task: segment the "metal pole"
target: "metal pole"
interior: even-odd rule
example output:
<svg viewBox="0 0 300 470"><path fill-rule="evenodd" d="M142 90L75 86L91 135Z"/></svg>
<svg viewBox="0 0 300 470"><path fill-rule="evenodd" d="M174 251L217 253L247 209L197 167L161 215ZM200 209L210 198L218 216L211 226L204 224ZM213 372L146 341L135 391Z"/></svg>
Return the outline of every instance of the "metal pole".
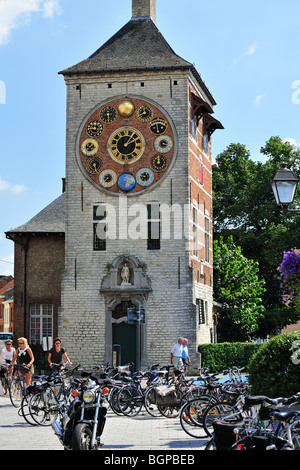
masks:
<svg viewBox="0 0 300 470"><path fill-rule="evenodd" d="M140 347L141 349L140 342L141 344L140 337L140 310L138 310L137 313L138 317L137 315L136 328L137 328L136 332L137 334L136 341L136 370L139 371L140 369Z"/></svg>

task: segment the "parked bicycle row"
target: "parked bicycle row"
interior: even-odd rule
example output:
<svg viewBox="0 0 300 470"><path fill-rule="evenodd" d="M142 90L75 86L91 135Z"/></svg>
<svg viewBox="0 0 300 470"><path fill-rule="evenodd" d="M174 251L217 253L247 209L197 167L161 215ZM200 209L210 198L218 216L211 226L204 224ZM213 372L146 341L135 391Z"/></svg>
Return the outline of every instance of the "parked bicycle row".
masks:
<svg viewBox="0 0 300 470"><path fill-rule="evenodd" d="M100 438L104 428L108 407L119 416L130 417L136 416L143 410L155 419L168 418L178 418L183 431L193 439L209 439L205 449L254 449L258 448L271 449L300 449L300 414L299 409L300 393L288 398L271 399L264 396L249 396L247 381L241 379L241 370L236 368L222 373L226 375L226 380L220 380L220 373L212 373L206 370L200 370L197 378L187 379L183 371L175 369L173 365L164 365L160 366L156 364L146 371L132 374L129 365L115 369L108 365L91 368L87 371L78 366L71 370L63 369L46 376L34 376L32 385L26 388L23 376L6 374L1 374L2 393L5 388L14 407L19 408L18 413L31 425L51 426L65 449L98 449L101 444ZM288 407L286 411L282 411L282 406Z"/></svg>

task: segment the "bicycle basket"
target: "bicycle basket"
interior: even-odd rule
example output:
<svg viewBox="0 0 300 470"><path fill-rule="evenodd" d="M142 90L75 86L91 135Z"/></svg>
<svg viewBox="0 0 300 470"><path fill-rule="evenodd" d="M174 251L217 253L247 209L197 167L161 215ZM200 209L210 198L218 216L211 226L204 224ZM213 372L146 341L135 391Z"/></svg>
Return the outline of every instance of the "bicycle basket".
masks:
<svg viewBox="0 0 300 470"><path fill-rule="evenodd" d="M224 420L218 420L216 419L213 423L214 433L215 445L217 450L228 450L236 441L236 434L234 433L234 429L239 427L243 427L245 421L228 422Z"/></svg>
<svg viewBox="0 0 300 470"><path fill-rule="evenodd" d="M156 403L160 405L167 406L179 406L180 402L176 395L176 390L174 386L160 386L153 389L155 390L156 398Z"/></svg>

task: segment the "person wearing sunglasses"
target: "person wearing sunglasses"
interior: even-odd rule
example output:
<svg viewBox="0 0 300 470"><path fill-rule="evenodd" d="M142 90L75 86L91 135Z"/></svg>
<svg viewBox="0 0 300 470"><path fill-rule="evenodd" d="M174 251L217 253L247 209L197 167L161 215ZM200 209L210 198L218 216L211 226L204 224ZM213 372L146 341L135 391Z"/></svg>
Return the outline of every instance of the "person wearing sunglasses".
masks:
<svg viewBox="0 0 300 470"><path fill-rule="evenodd" d="M10 366L17 363L18 370L20 375L25 375L25 381L27 386L31 385L32 376L34 372L34 365L33 367L34 360L34 356L32 351L28 344L27 339L23 337L18 339L18 349L14 353L13 359L10 364Z"/></svg>
<svg viewBox="0 0 300 470"><path fill-rule="evenodd" d="M13 356L15 349L12 345L12 341L11 339L7 339L5 342L5 348L2 349L0 356L0 363L1 367L6 368L7 368L13 358ZM13 371L11 367L10 372L10 374L11 376Z"/></svg>

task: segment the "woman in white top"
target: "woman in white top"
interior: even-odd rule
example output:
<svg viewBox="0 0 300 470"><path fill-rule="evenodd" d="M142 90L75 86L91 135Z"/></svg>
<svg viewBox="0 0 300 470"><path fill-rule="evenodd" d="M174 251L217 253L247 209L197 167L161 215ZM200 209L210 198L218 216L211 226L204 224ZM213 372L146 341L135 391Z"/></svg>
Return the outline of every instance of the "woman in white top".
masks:
<svg viewBox="0 0 300 470"><path fill-rule="evenodd" d="M0 365L6 367L11 363L15 349L12 345L12 341L11 339L7 339L5 342L6 346L2 350L0 356ZM10 368L10 373L12 376L13 369L14 368Z"/></svg>

